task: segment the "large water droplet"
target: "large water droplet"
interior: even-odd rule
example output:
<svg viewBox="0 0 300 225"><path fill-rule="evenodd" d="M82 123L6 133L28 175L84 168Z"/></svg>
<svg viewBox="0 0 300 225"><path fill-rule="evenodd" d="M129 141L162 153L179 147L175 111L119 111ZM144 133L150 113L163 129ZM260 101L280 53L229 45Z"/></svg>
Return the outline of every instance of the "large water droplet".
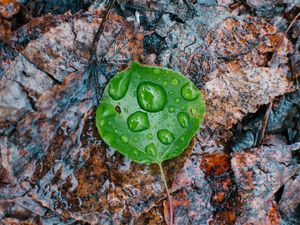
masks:
<svg viewBox="0 0 300 225"><path fill-rule="evenodd" d="M116 113L115 109L112 105L106 104L102 105L101 105L99 109L100 113L100 115L101 113L103 117L106 118L116 115Z"/></svg>
<svg viewBox="0 0 300 225"><path fill-rule="evenodd" d="M139 106L143 109L150 112L157 112L163 110L167 102L167 96L165 90L159 85L155 84L151 82L143 82L139 84L137 91L137 97Z"/></svg>
<svg viewBox="0 0 300 225"><path fill-rule="evenodd" d="M181 93L184 99L185 99L189 101L195 100L199 95L199 91L195 85L190 82L188 83L182 87Z"/></svg>
<svg viewBox="0 0 300 225"><path fill-rule="evenodd" d="M121 141L124 143L128 143L128 138L127 137L123 135L122 137L121 135Z"/></svg>
<svg viewBox="0 0 300 225"><path fill-rule="evenodd" d="M119 100L123 98L125 96L128 89L130 78L130 74L125 72L125 73L115 76L109 83L108 92L111 98L115 100Z"/></svg>
<svg viewBox="0 0 300 225"><path fill-rule="evenodd" d="M172 143L174 139L174 135L169 131L165 129L163 130L158 131L157 136L161 143L165 144L166 145Z"/></svg>
<svg viewBox="0 0 300 225"><path fill-rule="evenodd" d="M179 114L178 112L177 118L181 126L181 127L186 128L188 126L189 122L189 118L188 114L184 112L180 112Z"/></svg>
<svg viewBox="0 0 300 225"><path fill-rule="evenodd" d="M156 147L155 147L154 143L150 143L152 144L148 144L145 148L145 152L149 154L155 155L157 151Z"/></svg>
<svg viewBox="0 0 300 225"><path fill-rule="evenodd" d="M127 120L127 124L130 130L136 132L145 130L149 128L150 126L148 117L146 113L138 111L130 115Z"/></svg>

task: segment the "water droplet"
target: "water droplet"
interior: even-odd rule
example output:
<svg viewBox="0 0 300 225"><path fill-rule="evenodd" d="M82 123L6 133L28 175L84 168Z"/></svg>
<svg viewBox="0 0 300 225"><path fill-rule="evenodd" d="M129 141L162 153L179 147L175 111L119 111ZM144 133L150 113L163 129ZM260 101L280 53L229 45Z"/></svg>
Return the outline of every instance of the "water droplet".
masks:
<svg viewBox="0 0 300 225"><path fill-rule="evenodd" d="M159 151L158 156L162 156L163 155L161 151L160 153Z"/></svg>
<svg viewBox="0 0 300 225"><path fill-rule="evenodd" d="M172 85L177 86L179 84L179 80L175 78L173 80L172 78L172 82L171 80Z"/></svg>
<svg viewBox="0 0 300 225"><path fill-rule="evenodd" d="M150 139L154 138L153 137L153 135L151 134L147 134L147 138Z"/></svg>
<svg viewBox="0 0 300 225"><path fill-rule="evenodd" d="M199 91L195 85L192 83L190 82L186 84L182 87L181 93L184 99L188 100L189 101L195 100L199 95Z"/></svg>
<svg viewBox="0 0 300 225"><path fill-rule="evenodd" d="M116 128L114 131L117 135L119 132Z"/></svg>
<svg viewBox="0 0 300 225"><path fill-rule="evenodd" d="M128 110L127 108L126 108L124 108L124 112L126 112L127 114Z"/></svg>
<svg viewBox="0 0 300 225"><path fill-rule="evenodd" d="M108 92L111 98L115 100L119 100L121 99L125 96L128 89L130 79L130 75L128 72L124 72L117 75L109 82Z"/></svg>
<svg viewBox="0 0 300 225"><path fill-rule="evenodd" d="M173 113L175 111L175 107L174 106L170 106L168 110L169 110L170 113Z"/></svg>
<svg viewBox="0 0 300 225"><path fill-rule="evenodd" d="M155 155L157 151L156 147L155 147L154 143L150 143L152 144L148 144L145 148L145 152L149 154Z"/></svg>
<svg viewBox="0 0 300 225"><path fill-rule="evenodd" d="M175 98L175 103L177 103L177 104L181 102L180 98Z"/></svg>
<svg viewBox="0 0 300 225"><path fill-rule="evenodd" d="M136 138L135 136L133 139L134 142L137 142L138 140L137 136Z"/></svg>
<svg viewBox="0 0 300 225"><path fill-rule="evenodd" d="M155 74L159 74L160 73L160 69L159 68L155 68L154 71Z"/></svg>
<svg viewBox="0 0 300 225"><path fill-rule="evenodd" d="M114 135L109 132L105 132L101 135L102 137L102 138L105 142L106 143L110 145L114 140Z"/></svg>
<svg viewBox="0 0 300 225"><path fill-rule="evenodd" d="M182 136L181 138L180 136L180 141L184 141L185 139L186 138Z"/></svg>
<svg viewBox="0 0 300 225"><path fill-rule="evenodd" d="M196 116L197 112L198 111L194 108L192 108L191 111L192 115L195 116Z"/></svg>
<svg viewBox="0 0 300 225"><path fill-rule="evenodd" d="M187 108L184 106L182 106L181 109L184 110Z"/></svg>
<svg viewBox="0 0 300 225"><path fill-rule="evenodd" d="M137 76L140 80L141 76L139 73Z"/></svg>
<svg viewBox="0 0 300 225"><path fill-rule="evenodd" d="M163 85L166 86L167 86L168 82L167 81L163 81Z"/></svg>
<svg viewBox="0 0 300 225"><path fill-rule="evenodd" d="M116 112L113 106L108 104L103 104L105 105L100 105L98 111L99 109L99 113L105 118L106 118L116 115Z"/></svg>
<svg viewBox="0 0 300 225"><path fill-rule="evenodd" d="M164 115L163 118L166 119L168 118L168 115Z"/></svg>
<svg viewBox="0 0 300 225"><path fill-rule="evenodd" d="M175 94L174 93L174 91L170 90L168 93L171 95Z"/></svg>
<svg viewBox="0 0 300 225"><path fill-rule="evenodd" d="M108 124L111 125L113 123L110 121L108 121Z"/></svg>
<svg viewBox="0 0 300 225"><path fill-rule="evenodd" d="M138 151L134 150L133 149L133 153L136 157L138 155Z"/></svg>
<svg viewBox="0 0 300 225"><path fill-rule="evenodd" d="M136 132L145 130L149 128L150 126L148 117L146 113L138 111L132 114L128 117L127 122L128 128L132 131Z"/></svg>
<svg viewBox="0 0 300 225"><path fill-rule="evenodd" d="M105 121L104 120L100 120L100 126L104 126L105 125Z"/></svg>
<svg viewBox="0 0 300 225"><path fill-rule="evenodd" d="M165 129L163 130L158 131L157 136L161 143L165 144L166 145L172 143L174 139L174 135L169 131Z"/></svg>
<svg viewBox="0 0 300 225"><path fill-rule="evenodd" d="M180 122L181 127L186 128L189 124L189 118L188 114L184 112L179 112L181 113L178 113L177 117L179 124Z"/></svg>
<svg viewBox="0 0 300 225"><path fill-rule="evenodd" d="M127 137L123 135L122 137L121 135L121 141L124 143L128 143L128 138Z"/></svg>
<svg viewBox="0 0 300 225"><path fill-rule="evenodd" d="M157 112L163 110L167 102L167 96L165 90L159 85L155 84L151 82L143 82L139 84L137 92L137 97L139 106L143 109L150 112Z"/></svg>

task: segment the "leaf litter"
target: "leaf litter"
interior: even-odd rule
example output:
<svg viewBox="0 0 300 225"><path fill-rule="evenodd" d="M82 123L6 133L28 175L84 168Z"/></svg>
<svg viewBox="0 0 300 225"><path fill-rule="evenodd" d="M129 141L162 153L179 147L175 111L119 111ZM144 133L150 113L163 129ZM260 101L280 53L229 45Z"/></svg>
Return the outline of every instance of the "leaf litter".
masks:
<svg viewBox="0 0 300 225"><path fill-rule="evenodd" d="M298 20L287 35L283 33L296 14L297 6L291 0L284 9L279 5L264 8L261 12L249 3L234 4L230 1L218 1L221 7L210 1L199 1L189 4L184 1L168 4L153 1L148 5L142 1L128 1L121 7L116 6L112 11L98 46L99 57L104 55L104 59L95 69L103 86L107 80L119 71L130 61L137 58L180 71L197 84L206 97L208 113L201 128L188 150L174 161L166 161L166 168L176 205L174 212L176 219L175 224L226 223L278 224L282 222L298 222L297 211L299 204L299 169L299 136L297 119L299 114L297 84L297 61L299 53ZM11 30L9 42L1 43L0 83L1 115L1 145L1 193L1 223L10 224L17 222L45 223L114 224L163 224L168 221L163 186L157 168L130 162L103 144L94 127L95 103L94 81L84 70L88 64L90 55L89 49L105 11L99 3L100 8L72 14L50 15L30 19L25 25ZM248 138L237 134L236 130L249 131L256 135L260 128L255 121L264 115L264 105L274 99L267 129L267 137L257 149L254 142L235 148L237 143L242 143ZM282 11L288 15L286 25L273 23ZM271 65L269 63L278 44L283 37L282 43L278 48ZM156 28L156 24L167 29L167 33L162 33L162 29ZM147 39L159 44L145 44ZM214 84L220 84L223 89L216 89ZM199 10L208 12L204 17ZM234 140L238 135L245 138ZM188 38L179 38L183 33ZM231 146L232 137L235 144ZM258 127L255 131L250 127ZM244 125L248 120L248 127Z"/></svg>

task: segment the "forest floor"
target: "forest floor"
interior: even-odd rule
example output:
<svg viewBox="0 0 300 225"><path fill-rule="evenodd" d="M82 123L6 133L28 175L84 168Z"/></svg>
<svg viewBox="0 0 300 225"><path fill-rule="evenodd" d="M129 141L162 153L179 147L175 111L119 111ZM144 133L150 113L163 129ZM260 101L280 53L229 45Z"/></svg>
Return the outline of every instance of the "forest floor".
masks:
<svg viewBox="0 0 300 225"><path fill-rule="evenodd" d="M98 135L95 125L95 109L107 81L134 60L144 64L166 67L180 72L194 82L204 95L207 107L204 121L198 133L182 155L164 163L174 205L174 224L186 225L195 224L271 224L300 224L300 0L294 0L190 0L118 0L114 1L92 0L0 0L0 224L168 224L168 202L158 167L154 165L143 165L132 162L107 146Z"/></svg>

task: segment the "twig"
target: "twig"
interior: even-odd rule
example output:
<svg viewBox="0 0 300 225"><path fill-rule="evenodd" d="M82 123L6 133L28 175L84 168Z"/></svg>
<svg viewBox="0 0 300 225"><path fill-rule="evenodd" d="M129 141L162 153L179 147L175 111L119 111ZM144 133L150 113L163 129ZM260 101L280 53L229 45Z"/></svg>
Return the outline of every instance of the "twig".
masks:
<svg viewBox="0 0 300 225"><path fill-rule="evenodd" d="M265 135L266 130L269 118L270 113L272 106L272 100L271 102L267 104L267 108L262 122L262 127L260 131L259 132L258 138L256 143L256 147L259 147L260 146Z"/></svg>

